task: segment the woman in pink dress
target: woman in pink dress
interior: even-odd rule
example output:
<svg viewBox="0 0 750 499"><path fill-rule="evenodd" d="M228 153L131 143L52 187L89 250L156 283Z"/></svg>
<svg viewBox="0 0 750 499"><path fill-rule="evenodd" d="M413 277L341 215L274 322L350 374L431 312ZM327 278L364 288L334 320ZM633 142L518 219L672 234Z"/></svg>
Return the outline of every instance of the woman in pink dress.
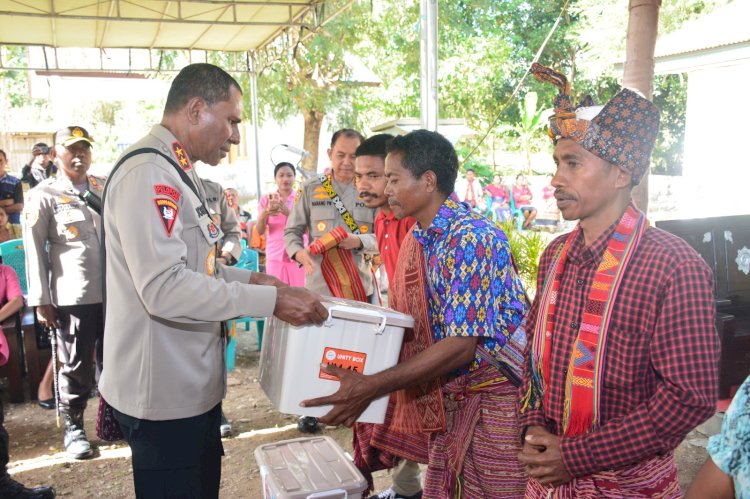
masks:
<svg viewBox="0 0 750 499"><path fill-rule="evenodd" d="M285 250L283 235L286 222L294 201L294 193L292 188L295 180L294 166L287 162L281 162L274 167L274 178L278 188L277 192L263 195L259 202L259 216L257 222L257 231L261 234L266 233L266 272L293 286L304 286L305 282L304 270L294 261L289 258Z"/></svg>

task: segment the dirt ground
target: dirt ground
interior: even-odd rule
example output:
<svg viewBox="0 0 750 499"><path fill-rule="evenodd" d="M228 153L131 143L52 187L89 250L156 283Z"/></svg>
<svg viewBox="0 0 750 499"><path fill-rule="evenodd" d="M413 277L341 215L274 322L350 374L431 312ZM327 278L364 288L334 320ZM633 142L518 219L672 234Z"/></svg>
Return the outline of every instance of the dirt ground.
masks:
<svg viewBox="0 0 750 499"><path fill-rule="evenodd" d="M5 403L5 426L10 436L10 458L9 471L15 479L29 486L53 485L59 497L86 498L94 497L119 498L134 497L129 448L123 443L113 445L97 440L94 428L98 399L91 399L86 415L86 432L97 449L95 457L84 461L74 461L66 458L62 444L62 430L56 427L54 412L43 410L33 402L18 404ZM240 330L236 368L228 376L228 395L224 403L225 413L233 423L234 437L224 439L225 456L222 469L221 498L262 498L262 488L259 471L252 452L260 444L303 436L296 428L296 417L282 414L274 409L263 393L258 382L258 356L255 334ZM679 448L677 452L681 483L688 484L705 459L705 435L695 430ZM351 430L344 427L324 429L324 434L333 437L346 450L351 452ZM386 488L390 482L387 472L378 472L375 482L377 489Z"/></svg>

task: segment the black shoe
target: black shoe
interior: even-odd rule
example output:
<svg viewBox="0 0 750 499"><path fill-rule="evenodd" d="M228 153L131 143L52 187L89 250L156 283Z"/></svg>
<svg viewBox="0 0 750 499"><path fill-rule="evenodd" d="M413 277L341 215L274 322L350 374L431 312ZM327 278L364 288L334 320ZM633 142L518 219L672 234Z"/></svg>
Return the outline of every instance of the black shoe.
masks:
<svg viewBox="0 0 750 499"><path fill-rule="evenodd" d="M389 488L377 494L371 495L366 499L421 499L422 497L422 490L416 494L408 496L401 495L394 491L393 488Z"/></svg>
<svg viewBox="0 0 750 499"><path fill-rule="evenodd" d="M11 478L7 473L4 477L0 478L0 499L20 499L24 498L31 499L50 499L54 498L56 494L54 488L50 487L38 487L30 489L25 487Z"/></svg>
<svg viewBox="0 0 750 499"><path fill-rule="evenodd" d="M314 417L302 416L298 422L298 430L303 433L308 433L313 434L319 432L320 428L318 424L318 419Z"/></svg>
<svg viewBox="0 0 750 499"><path fill-rule="evenodd" d="M54 398L51 398L43 400L38 400L38 405L44 409L48 410L52 410L55 409L55 402Z"/></svg>

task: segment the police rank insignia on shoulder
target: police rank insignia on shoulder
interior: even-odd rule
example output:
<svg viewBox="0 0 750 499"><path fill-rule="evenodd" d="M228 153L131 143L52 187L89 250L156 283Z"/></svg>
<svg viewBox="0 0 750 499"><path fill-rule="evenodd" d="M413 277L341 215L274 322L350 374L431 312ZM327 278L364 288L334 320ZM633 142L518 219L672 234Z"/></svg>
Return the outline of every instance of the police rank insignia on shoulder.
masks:
<svg viewBox="0 0 750 499"><path fill-rule="evenodd" d="M171 237L172 231L179 212L179 208L172 200L159 198L155 198L154 202L168 237Z"/></svg>
<svg viewBox="0 0 750 499"><path fill-rule="evenodd" d="M192 167L184 148L179 141L174 141L172 144L172 148L175 155L181 168L185 171L189 171Z"/></svg>
<svg viewBox="0 0 750 499"><path fill-rule="evenodd" d="M303 187L300 186L295 195L294 202L296 202L302 197L303 191Z"/></svg>

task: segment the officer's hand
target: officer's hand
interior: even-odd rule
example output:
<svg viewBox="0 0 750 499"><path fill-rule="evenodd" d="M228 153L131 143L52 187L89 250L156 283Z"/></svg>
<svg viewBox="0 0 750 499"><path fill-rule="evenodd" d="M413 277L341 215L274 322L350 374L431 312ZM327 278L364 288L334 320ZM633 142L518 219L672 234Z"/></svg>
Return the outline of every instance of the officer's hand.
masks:
<svg viewBox="0 0 750 499"><path fill-rule="evenodd" d="M361 240L357 235L353 234L349 234L347 238L338 243L338 247L344 249L348 250L359 249L361 248L363 244Z"/></svg>
<svg viewBox="0 0 750 499"><path fill-rule="evenodd" d="M43 327L58 328L61 326L58 320L56 310L54 306L50 304L47 305L41 305L36 307L36 312L38 321Z"/></svg>
<svg viewBox="0 0 750 499"><path fill-rule="evenodd" d="M257 285L263 285L279 287L285 287L289 285L274 276L265 273L257 272L253 272L250 279L249 283Z"/></svg>
<svg viewBox="0 0 750 499"><path fill-rule="evenodd" d="M313 272L314 268L314 263L307 249L301 249L294 255L294 259L300 264L301 264L307 276L311 276Z"/></svg>
<svg viewBox="0 0 750 499"><path fill-rule="evenodd" d="M277 295L275 307L273 314L280 319L295 326L302 326L312 323L320 326L328 317L328 311L326 307L322 305L320 296L311 292L304 288L298 287L288 286L277 288Z"/></svg>

